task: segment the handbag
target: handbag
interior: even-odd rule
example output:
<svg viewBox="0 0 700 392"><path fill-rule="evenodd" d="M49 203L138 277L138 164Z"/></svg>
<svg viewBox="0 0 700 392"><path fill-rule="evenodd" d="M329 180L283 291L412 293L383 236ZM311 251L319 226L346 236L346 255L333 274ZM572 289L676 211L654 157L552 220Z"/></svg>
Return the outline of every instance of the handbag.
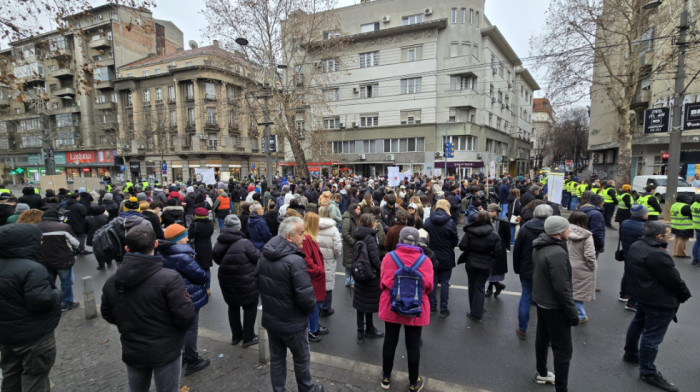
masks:
<svg viewBox="0 0 700 392"><path fill-rule="evenodd" d="M624 261L624 254L621 248L621 241L619 238L617 249L614 256L616 260L621 262Z"/></svg>
<svg viewBox="0 0 700 392"><path fill-rule="evenodd" d="M520 220L519 216L514 215L515 203L518 200L514 200L512 204L513 205L510 218L510 223L513 224L518 224Z"/></svg>

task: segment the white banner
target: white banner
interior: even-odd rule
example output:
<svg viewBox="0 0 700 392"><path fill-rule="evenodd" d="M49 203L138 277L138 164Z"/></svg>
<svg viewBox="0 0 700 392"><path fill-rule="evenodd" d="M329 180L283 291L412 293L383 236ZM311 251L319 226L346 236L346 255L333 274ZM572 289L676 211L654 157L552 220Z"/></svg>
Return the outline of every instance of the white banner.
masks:
<svg viewBox="0 0 700 392"><path fill-rule="evenodd" d="M564 180L564 173L550 173L547 178L548 190L548 200L554 203L558 204L562 204L562 199Z"/></svg>
<svg viewBox="0 0 700 392"><path fill-rule="evenodd" d="M195 182L202 182L207 185L216 184L214 168L195 168Z"/></svg>
<svg viewBox="0 0 700 392"><path fill-rule="evenodd" d="M392 187L396 187L399 185L401 173L400 172L399 167L393 166L395 167L388 167L388 186Z"/></svg>

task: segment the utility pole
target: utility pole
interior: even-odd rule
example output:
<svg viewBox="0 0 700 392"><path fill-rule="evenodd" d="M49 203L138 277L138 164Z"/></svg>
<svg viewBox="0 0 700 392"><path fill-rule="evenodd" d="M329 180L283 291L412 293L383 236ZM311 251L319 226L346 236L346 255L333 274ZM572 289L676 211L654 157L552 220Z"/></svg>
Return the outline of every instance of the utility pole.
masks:
<svg viewBox="0 0 700 392"><path fill-rule="evenodd" d="M263 146L265 148L266 162L266 177L268 181L268 184L270 184L272 172L272 161L270 145L270 124L272 123L270 119L269 104L269 100L271 92L269 83L265 82L263 89L263 93L264 105L263 109L264 111L264 134L265 142Z"/></svg>

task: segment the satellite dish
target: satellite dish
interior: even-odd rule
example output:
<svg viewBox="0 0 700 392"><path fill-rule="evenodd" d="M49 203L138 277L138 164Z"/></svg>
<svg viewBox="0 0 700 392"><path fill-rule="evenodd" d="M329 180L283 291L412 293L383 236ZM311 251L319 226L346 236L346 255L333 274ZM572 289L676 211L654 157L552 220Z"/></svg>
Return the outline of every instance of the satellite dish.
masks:
<svg viewBox="0 0 700 392"><path fill-rule="evenodd" d="M198 45L196 41L194 40L190 40L188 43L188 44L191 49L195 49L198 48Z"/></svg>

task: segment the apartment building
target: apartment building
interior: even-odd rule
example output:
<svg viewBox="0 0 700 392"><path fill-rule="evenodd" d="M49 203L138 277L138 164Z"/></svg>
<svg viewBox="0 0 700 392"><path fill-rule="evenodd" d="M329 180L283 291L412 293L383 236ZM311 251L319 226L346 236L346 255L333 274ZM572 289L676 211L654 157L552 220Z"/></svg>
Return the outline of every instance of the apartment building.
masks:
<svg viewBox="0 0 700 392"><path fill-rule="evenodd" d="M128 171L134 178L144 173L162 175L169 180L186 181L193 177L196 168L214 168L215 175L222 181L252 174L267 174L266 159L262 147L264 134L258 127L260 108L249 95L254 95L259 84L254 82L258 68L251 65L240 52L231 53L221 48L216 40L211 46L199 47L191 40L189 49L165 55L148 57L120 67L115 85L119 130L118 152L128 164Z"/></svg>
<svg viewBox="0 0 700 392"><path fill-rule="evenodd" d="M44 173L45 157L53 156L57 173L65 173L68 177L101 176L109 172L116 178L124 164L123 159L116 155L117 107L116 74L117 68L153 53L160 54L172 53L183 46L182 32L171 22L154 18L150 11L110 4L67 17L70 27L68 31L52 31L27 39L10 43L10 48L0 51L0 73L10 82L0 86L0 171L3 181L19 181L9 173L15 168L23 168L24 176L31 180Z"/></svg>
<svg viewBox="0 0 700 392"><path fill-rule="evenodd" d="M533 146L531 154L533 161L534 168L539 168L552 165L552 159L553 155L549 147L553 130L556 123L554 110L550 102L547 98L535 98L533 101L533 117L532 121L533 139Z"/></svg>
<svg viewBox="0 0 700 392"><path fill-rule="evenodd" d="M322 32L325 39L345 39L347 44L330 57L314 59L313 67L320 67L324 72L337 73L332 84L321 86L326 105L321 113L298 113L297 121L328 130L329 148L335 158L322 172L332 174L343 170L366 175L386 174L389 165L421 173L442 173L468 175L479 172L525 174L530 168L532 105L533 92L540 88L496 26L492 25L484 14L484 0L453 1L440 0L427 3L419 0L376 0L334 10L340 23L340 28ZM454 158L445 158L443 152L444 142L454 143Z"/></svg>

